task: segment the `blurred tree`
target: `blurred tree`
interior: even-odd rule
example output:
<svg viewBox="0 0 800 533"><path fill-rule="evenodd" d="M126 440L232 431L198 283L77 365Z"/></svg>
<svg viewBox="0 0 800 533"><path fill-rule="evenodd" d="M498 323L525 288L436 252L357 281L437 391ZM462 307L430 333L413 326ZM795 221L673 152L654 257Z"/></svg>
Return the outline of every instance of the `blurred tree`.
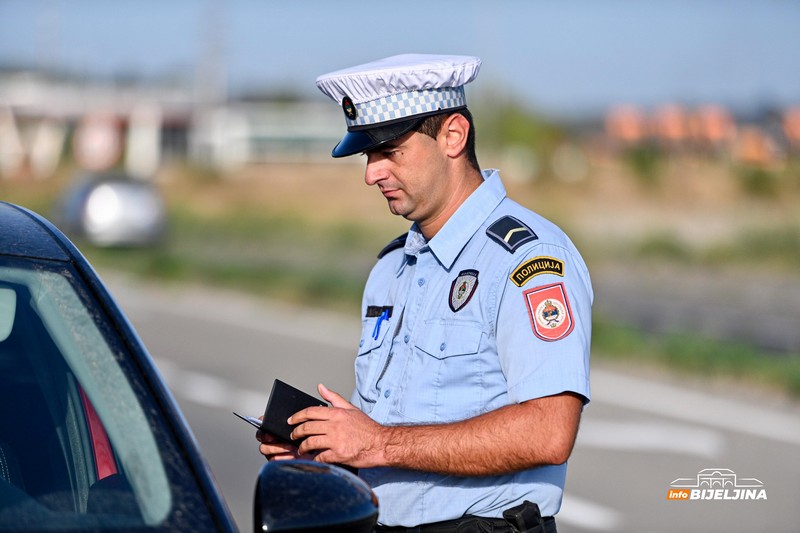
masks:
<svg viewBox="0 0 800 533"><path fill-rule="evenodd" d="M631 169L638 180L645 185L650 186L657 185L664 157L663 151L657 144L650 142L642 142L627 148L623 153L623 159Z"/></svg>
<svg viewBox="0 0 800 533"><path fill-rule="evenodd" d="M778 195L779 185L779 177L778 173L770 169L760 165L748 164L739 164L734 169L737 176L744 191L755 196L766 197L772 197Z"/></svg>
<svg viewBox="0 0 800 533"><path fill-rule="evenodd" d="M531 111L517 101L507 98L495 99L490 96L480 99L473 108L476 121L477 141L479 148L502 154L508 147L524 147L532 153L534 159L540 161L540 169L550 168L546 163L551 158L553 151L566 139L566 134L562 128Z"/></svg>

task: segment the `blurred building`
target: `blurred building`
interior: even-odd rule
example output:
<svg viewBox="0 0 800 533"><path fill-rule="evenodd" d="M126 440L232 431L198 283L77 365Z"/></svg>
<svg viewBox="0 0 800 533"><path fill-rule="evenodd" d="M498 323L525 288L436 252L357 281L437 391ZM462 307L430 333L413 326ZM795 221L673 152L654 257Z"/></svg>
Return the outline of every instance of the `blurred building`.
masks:
<svg viewBox="0 0 800 533"><path fill-rule="evenodd" d="M116 166L144 179L154 176L163 163L177 160L227 171L252 163L325 161L331 164L330 150L340 138L342 124L339 110L325 101L295 101L286 98L232 99L222 93L212 95L190 83L171 80L91 80L68 75L21 70L0 69L0 179L18 176L45 178L52 174L64 158L72 158L82 167L95 170ZM554 160L560 174L576 175L576 154L577 144L601 135L609 155L641 145L656 146L668 155L686 153L770 166L788 156L800 154L800 108L769 110L741 117L717 103L694 106L667 103L649 109L633 105L613 106L599 123L591 118L566 126L575 139Z"/></svg>
<svg viewBox="0 0 800 533"><path fill-rule="evenodd" d="M792 107L785 112L783 122L783 128L788 144L789 149L796 154L800 154L800 107Z"/></svg>
<svg viewBox="0 0 800 533"><path fill-rule="evenodd" d="M63 157L74 157L80 166L95 170L119 164L132 174L146 178L153 175L160 165L171 160L185 160L222 169L230 169L244 164L274 161L305 161L328 156L330 149L340 138L341 118L335 107L318 102L224 101L212 102L191 87L165 83L112 83L18 70L0 71L0 178L27 175L40 178L50 176Z"/></svg>
<svg viewBox="0 0 800 533"><path fill-rule="evenodd" d="M604 124L604 133L609 149L616 152L638 146L647 145L657 145L666 155L689 153L701 156L717 157L721 156L737 162L768 167L779 162L792 153L800 153L800 108L789 108L785 110L767 110L737 117L733 112L718 104L708 104L692 107L669 103L648 110L632 105L613 106L606 114Z"/></svg>
<svg viewBox="0 0 800 533"><path fill-rule="evenodd" d="M634 145L642 142L649 137L649 133L648 120L646 114L636 106L630 105L623 105L610 109L605 119L605 130L608 137L613 140L623 145Z"/></svg>

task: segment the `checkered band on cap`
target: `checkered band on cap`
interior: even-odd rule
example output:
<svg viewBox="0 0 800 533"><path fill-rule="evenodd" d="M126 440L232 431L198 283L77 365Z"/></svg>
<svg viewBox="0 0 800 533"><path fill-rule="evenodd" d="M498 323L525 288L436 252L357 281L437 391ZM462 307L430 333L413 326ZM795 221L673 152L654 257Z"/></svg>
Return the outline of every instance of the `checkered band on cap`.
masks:
<svg viewBox="0 0 800 533"><path fill-rule="evenodd" d="M466 106L464 86L459 87L447 87L406 92L388 96L360 104L355 104L356 112L356 119L345 118L348 127L368 126L429 113Z"/></svg>

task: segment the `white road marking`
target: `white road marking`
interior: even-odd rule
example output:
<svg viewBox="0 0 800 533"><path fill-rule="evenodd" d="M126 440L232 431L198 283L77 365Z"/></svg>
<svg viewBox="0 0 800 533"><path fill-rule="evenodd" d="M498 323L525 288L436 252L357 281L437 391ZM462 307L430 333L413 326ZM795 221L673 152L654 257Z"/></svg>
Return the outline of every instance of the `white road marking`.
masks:
<svg viewBox="0 0 800 533"><path fill-rule="evenodd" d="M592 400L663 417L667 417L721 429L750 435L800 446L800 416L796 413L783 412L776 409L763 408L747 403L657 382L622 375L602 370L592 369Z"/></svg>
<svg viewBox="0 0 800 533"><path fill-rule="evenodd" d="M688 425L657 422L622 422L599 419L590 416L585 418L581 423L577 444L582 447L589 447L624 451L665 452L698 456L708 458L719 458L725 447L725 439L721 433Z"/></svg>
<svg viewBox="0 0 800 533"><path fill-rule="evenodd" d="M231 394L232 389L229 383L216 377L206 375L195 372L183 370L180 382L180 390L185 398L199 404L211 407L222 407L227 405L232 395Z"/></svg>
<svg viewBox="0 0 800 533"><path fill-rule="evenodd" d="M160 358L155 360L156 366L174 395L204 406L235 411L245 415L258 416L262 414L266 403L264 392L244 389L232 382L220 378L183 369L171 361Z"/></svg>
<svg viewBox="0 0 800 533"><path fill-rule="evenodd" d="M196 319L306 341L312 341L340 348L351 349L355 358L361 329L357 317L345 317L338 313L247 298L224 290L206 287L189 289L117 282L114 286L114 294L120 294L117 300L124 303L123 309L129 317L136 317L139 323L152 319L154 312ZM309 330L314 332L313 339L309 339Z"/></svg>
<svg viewBox="0 0 800 533"><path fill-rule="evenodd" d="M563 498L561 510L556 516L557 523L562 523L588 530L605 531L618 531L623 522L621 513L613 509L573 496L566 491Z"/></svg>

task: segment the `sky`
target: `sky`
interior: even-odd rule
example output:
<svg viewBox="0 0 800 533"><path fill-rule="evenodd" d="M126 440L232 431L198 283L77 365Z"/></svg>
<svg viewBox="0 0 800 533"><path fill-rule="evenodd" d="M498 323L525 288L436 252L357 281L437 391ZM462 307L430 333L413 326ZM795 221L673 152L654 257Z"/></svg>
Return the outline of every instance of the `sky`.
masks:
<svg viewBox="0 0 800 533"><path fill-rule="evenodd" d="M366 1L272 0L0 0L0 64L51 66L107 77L130 73L146 77L182 76L194 78L210 65L222 72L230 94L259 90L288 91L305 97L324 99L313 84L318 75L398 53L433 53L475 55L483 59L481 74L467 91L513 99L547 115L574 115L595 112L616 104L631 103L646 107L670 103L694 105L713 102L740 108L800 105L800 2L793 0L551 0L407 0L401 3Z"/></svg>

